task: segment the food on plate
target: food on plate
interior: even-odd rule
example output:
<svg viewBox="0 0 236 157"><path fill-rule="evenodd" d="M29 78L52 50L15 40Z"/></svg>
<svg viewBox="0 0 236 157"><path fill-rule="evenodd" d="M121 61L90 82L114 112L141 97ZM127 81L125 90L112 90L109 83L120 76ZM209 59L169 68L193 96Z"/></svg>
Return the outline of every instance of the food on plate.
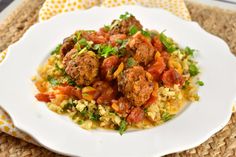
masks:
<svg viewBox="0 0 236 157"><path fill-rule="evenodd" d="M129 128L135 128L140 129L149 128L163 123L171 119L189 102L198 101L197 89L204 84L198 79L199 69L197 63L194 59L195 50L188 47L184 48L180 48L172 39L168 37L162 32L144 29L140 22L131 13L125 13L115 20L109 25L105 25L97 31L93 30L79 30L67 38L53 50L46 63L40 66L34 82L39 92L35 96L38 101L45 102L49 109L60 114L65 114L71 117L74 122L86 129L93 129L99 127L118 130L121 135Z"/></svg>

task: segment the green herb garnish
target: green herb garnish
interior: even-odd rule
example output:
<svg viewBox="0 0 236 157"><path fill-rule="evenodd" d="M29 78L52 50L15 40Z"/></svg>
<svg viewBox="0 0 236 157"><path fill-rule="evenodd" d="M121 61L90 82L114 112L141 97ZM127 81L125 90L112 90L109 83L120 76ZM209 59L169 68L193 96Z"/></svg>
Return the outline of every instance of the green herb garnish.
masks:
<svg viewBox="0 0 236 157"><path fill-rule="evenodd" d="M127 60L127 65L128 67L132 67L136 65L138 63L133 59L135 58L129 57Z"/></svg>
<svg viewBox="0 0 236 157"><path fill-rule="evenodd" d="M50 55L59 54L62 44L59 44L51 53L52 54Z"/></svg>
<svg viewBox="0 0 236 157"><path fill-rule="evenodd" d="M119 18L123 20L125 20L132 16L133 16L133 15L127 12L124 13L126 14L121 14Z"/></svg>
<svg viewBox="0 0 236 157"><path fill-rule="evenodd" d="M186 82L185 80L185 83L182 88L182 89L186 89L190 84L191 83L187 80Z"/></svg>
<svg viewBox="0 0 236 157"><path fill-rule="evenodd" d="M68 110L66 109L70 109L76 105L76 104L73 103L73 102L69 102L67 103L62 107L63 111Z"/></svg>
<svg viewBox="0 0 236 157"><path fill-rule="evenodd" d="M79 40L79 44L83 46L86 46L87 44L87 40L84 38L83 38Z"/></svg>
<svg viewBox="0 0 236 157"><path fill-rule="evenodd" d="M111 25L104 25L104 30L107 32L111 29Z"/></svg>
<svg viewBox="0 0 236 157"><path fill-rule="evenodd" d="M188 55L193 56L195 50L190 48L191 47L186 47L184 50L184 52Z"/></svg>
<svg viewBox="0 0 236 157"><path fill-rule="evenodd" d="M199 71L198 67L194 64L193 63L189 65L189 70L190 76L196 76L199 72Z"/></svg>
<svg viewBox="0 0 236 157"><path fill-rule="evenodd" d="M145 107L144 112L147 113L148 111L147 107L146 109Z"/></svg>
<svg viewBox="0 0 236 157"><path fill-rule="evenodd" d="M58 64L56 62L55 67L55 68L58 72L59 71L64 75L66 75L65 69L64 68L60 68Z"/></svg>
<svg viewBox="0 0 236 157"><path fill-rule="evenodd" d="M110 27L110 31L111 30L116 27L120 24L120 21L118 20L114 20L116 21L113 21Z"/></svg>
<svg viewBox="0 0 236 157"><path fill-rule="evenodd" d="M167 112L163 112L161 115L161 117L162 121L166 122L172 119L175 115L174 114L170 114Z"/></svg>
<svg viewBox="0 0 236 157"><path fill-rule="evenodd" d="M83 111L80 112L82 116L86 116L88 112L88 108L86 106L83 110Z"/></svg>
<svg viewBox="0 0 236 157"><path fill-rule="evenodd" d="M124 135L122 134L126 131L127 127L127 122L124 120L122 120L119 127L119 131L120 135Z"/></svg>
<svg viewBox="0 0 236 157"><path fill-rule="evenodd" d="M79 45L79 46L83 46L87 48L88 49L90 49L92 46L93 42L92 41L88 41L84 38L83 38L78 41Z"/></svg>
<svg viewBox="0 0 236 157"><path fill-rule="evenodd" d="M163 32L160 34L160 39L162 43L163 43L167 50L167 52L171 53L172 52L178 49L176 45L171 38L167 37Z"/></svg>
<svg viewBox="0 0 236 157"><path fill-rule="evenodd" d="M96 44L91 48L94 50L99 50L101 46L100 44Z"/></svg>
<svg viewBox="0 0 236 157"><path fill-rule="evenodd" d="M83 120L79 120L77 123L80 125L83 124L84 121Z"/></svg>
<svg viewBox="0 0 236 157"><path fill-rule="evenodd" d="M117 38L116 43L121 44L123 43L123 40L119 39L118 40Z"/></svg>
<svg viewBox="0 0 236 157"><path fill-rule="evenodd" d="M100 117L100 115L98 114L93 113L89 115L89 119L94 121L98 121Z"/></svg>
<svg viewBox="0 0 236 157"><path fill-rule="evenodd" d="M53 77L52 76L48 76L47 79L49 83L53 86L56 86L60 84L58 80L57 80Z"/></svg>
<svg viewBox="0 0 236 157"><path fill-rule="evenodd" d="M137 33L138 32L138 28L134 25L132 25L129 29L129 35L133 35Z"/></svg>
<svg viewBox="0 0 236 157"><path fill-rule="evenodd" d="M150 32L143 30L141 30L141 33L146 37L151 37L151 36Z"/></svg>
<svg viewBox="0 0 236 157"><path fill-rule="evenodd" d="M119 49L123 49L126 48L127 44L128 44L128 40L126 39L124 40L122 40L121 47L120 45Z"/></svg>
<svg viewBox="0 0 236 157"><path fill-rule="evenodd" d="M204 82L199 80L198 82L197 80L197 84L200 86L204 86Z"/></svg>
<svg viewBox="0 0 236 157"><path fill-rule="evenodd" d="M72 86L76 86L76 82L69 76L67 76L67 81L68 85Z"/></svg>
<svg viewBox="0 0 236 157"><path fill-rule="evenodd" d="M117 54L118 50L118 49L109 45L104 45L100 46L100 47L98 51L99 55L105 58L106 58L111 55L113 54L113 55Z"/></svg>

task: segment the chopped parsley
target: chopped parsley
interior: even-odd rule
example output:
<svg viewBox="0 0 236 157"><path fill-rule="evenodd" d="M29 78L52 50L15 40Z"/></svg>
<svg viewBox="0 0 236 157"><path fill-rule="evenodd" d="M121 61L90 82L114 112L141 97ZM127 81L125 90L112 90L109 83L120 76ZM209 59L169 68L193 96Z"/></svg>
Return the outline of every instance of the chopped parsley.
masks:
<svg viewBox="0 0 236 157"><path fill-rule="evenodd" d="M111 55L113 54L113 55L117 54L118 50L116 47L112 47L111 45L101 45L98 49L98 54L103 57L106 58Z"/></svg>
<svg viewBox="0 0 236 157"><path fill-rule="evenodd" d="M75 86L77 85L75 81L69 76L67 76L67 81L68 85Z"/></svg>
<svg viewBox="0 0 236 157"><path fill-rule="evenodd" d="M115 20L114 23L113 21L110 27L110 31L111 30L116 27L120 24L120 21L119 20Z"/></svg>
<svg viewBox="0 0 236 157"><path fill-rule="evenodd" d="M127 66L130 67L131 67L137 64L137 62L133 59L135 58L129 57L127 61Z"/></svg>
<svg viewBox="0 0 236 157"><path fill-rule="evenodd" d="M133 35L137 33L138 32L138 28L134 25L132 25L129 29L129 35Z"/></svg>
<svg viewBox="0 0 236 157"><path fill-rule="evenodd" d="M52 76L48 76L47 79L49 83L53 86L56 86L60 84L58 80L57 80L53 77Z"/></svg>
<svg viewBox="0 0 236 157"><path fill-rule="evenodd" d="M189 80L185 81L185 83L182 88L182 89L186 89L190 84Z"/></svg>
<svg viewBox="0 0 236 157"><path fill-rule="evenodd" d="M100 115L95 113L91 113L89 116L89 119L94 121L98 121L100 117Z"/></svg>
<svg viewBox="0 0 236 157"><path fill-rule="evenodd" d="M104 25L104 27L103 27L106 32L107 30L107 32L111 29L111 25Z"/></svg>
<svg viewBox="0 0 236 157"><path fill-rule="evenodd" d="M75 107L76 103L75 105L73 102L69 102L67 103L62 107L63 111L67 110L68 109L72 109L70 108Z"/></svg>
<svg viewBox="0 0 236 157"><path fill-rule="evenodd" d="M200 86L204 86L204 82L199 80L198 82L197 80L197 84Z"/></svg>
<svg viewBox="0 0 236 157"><path fill-rule="evenodd" d="M86 106L83 111L80 112L82 116L86 116L88 112L88 108Z"/></svg>
<svg viewBox="0 0 236 157"><path fill-rule="evenodd" d="M162 32L160 35L160 39L162 43L163 43L167 50L167 52L171 53L172 52L178 49L176 45L172 40L173 39L169 38Z"/></svg>
<svg viewBox="0 0 236 157"><path fill-rule="evenodd" d="M83 120L79 120L77 123L80 125L84 123L84 121Z"/></svg>
<svg viewBox="0 0 236 157"><path fill-rule="evenodd" d="M126 47L128 43L128 40L126 39L124 40L120 40L121 44L119 48L117 49L119 50L118 57L120 57L124 56L127 52Z"/></svg>
<svg viewBox="0 0 236 157"><path fill-rule="evenodd" d="M141 33L146 37L151 37L151 36L150 32L143 30L141 30Z"/></svg>
<svg viewBox="0 0 236 157"><path fill-rule="evenodd" d="M52 54L50 55L59 54L62 44L59 44L51 53Z"/></svg>
<svg viewBox="0 0 236 157"><path fill-rule="evenodd" d="M119 39L118 40L117 38L116 43L121 44L123 43L123 40Z"/></svg>
<svg viewBox="0 0 236 157"><path fill-rule="evenodd" d="M189 70L190 76L196 76L199 72L199 71L198 67L194 64L193 63L189 65Z"/></svg>
<svg viewBox="0 0 236 157"><path fill-rule="evenodd" d="M84 38L83 38L78 41L80 46L83 46L87 48L88 49L90 49L93 43L92 41L88 41Z"/></svg>
<svg viewBox="0 0 236 157"><path fill-rule="evenodd" d="M122 120L119 127L119 131L120 135L124 135L122 134L126 131L127 127L127 122L124 120Z"/></svg>
<svg viewBox="0 0 236 157"><path fill-rule="evenodd" d="M133 16L133 15L127 12L124 13L126 14L121 14L119 18L122 20L124 20L128 19L128 18Z"/></svg>
<svg viewBox="0 0 236 157"><path fill-rule="evenodd" d="M55 67L55 68L58 72L59 71L64 75L66 75L65 69L60 67L59 66L56 62Z"/></svg>
<svg viewBox="0 0 236 157"><path fill-rule="evenodd" d="M100 44L96 44L91 48L94 50L99 50L101 46Z"/></svg>
<svg viewBox="0 0 236 157"><path fill-rule="evenodd" d="M188 55L193 56L195 50L190 48L191 47L186 47L184 50L184 52Z"/></svg>
<svg viewBox="0 0 236 157"><path fill-rule="evenodd" d="M161 117L162 121L166 122L172 119L175 115L173 114L171 114L167 112L163 112L161 115Z"/></svg>
<svg viewBox="0 0 236 157"><path fill-rule="evenodd" d="M146 109L145 107L144 112L147 113L148 111L147 107Z"/></svg>
<svg viewBox="0 0 236 157"><path fill-rule="evenodd" d="M87 44L87 40L84 38L83 38L79 40L79 44L83 46L86 46Z"/></svg>

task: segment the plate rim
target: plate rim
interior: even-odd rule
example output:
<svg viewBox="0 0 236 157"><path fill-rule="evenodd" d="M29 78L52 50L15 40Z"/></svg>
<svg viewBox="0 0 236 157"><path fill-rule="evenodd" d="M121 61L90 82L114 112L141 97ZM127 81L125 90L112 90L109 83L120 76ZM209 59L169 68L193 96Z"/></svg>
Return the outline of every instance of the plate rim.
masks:
<svg viewBox="0 0 236 157"><path fill-rule="evenodd" d="M96 10L94 9L106 8L104 7L99 7L97 6L90 9L81 11L82 10L77 10L77 11L60 14L53 17L49 20L38 23L37 23L32 26L24 33L23 37L15 43L8 48L8 52L5 59L3 61L0 65L0 68L6 61L7 63L9 56L13 53L11 52L14 47L15 46L25 39L30 31L34 28L35 30L37 26L39 29L41 25L46 25L51 22L63 17L64 16L68 16L77 12L80 13L86 11L90 11L91 9ZM194 143L192 141L192 144L188 144L188 146L182 146L181 145L182 149L174 149L170 152L163 152L159 155L165 155L165 154L177 152L192 148L202 143L208 139L211 136L223 128L227 123L230 119L232 112L230 112L226 118L222 122L217 128L212 129L212 131L208 133L203 137ZM39 144L52 151L55 152L65 155L76 155L74 154L70 154L58 151L59 150L52 149L45 144L33 134L25 129L25 126L17 120L14 116L9 114L16 128L26 133L35 139ZM178 17L174 16L169 12L159 8L150 8L153 10L159 10L174 17L183 22L190 24L196 28L201 30L201 31L205 33L212 38L214 38L226 46L228 51L230 52L229 48L226 43L226 42L219 38L207 32L203 29L202 29L198 23L181 19ZM125 8L129 7L138 8L144 8L146 7L134 6L121 6L119 7L114 7L117 8ZM3 107L5 105L0 105L7 113L11 113L10 112L7 108ZM233 105L233 101L231 104L231 109Z"/></svg>

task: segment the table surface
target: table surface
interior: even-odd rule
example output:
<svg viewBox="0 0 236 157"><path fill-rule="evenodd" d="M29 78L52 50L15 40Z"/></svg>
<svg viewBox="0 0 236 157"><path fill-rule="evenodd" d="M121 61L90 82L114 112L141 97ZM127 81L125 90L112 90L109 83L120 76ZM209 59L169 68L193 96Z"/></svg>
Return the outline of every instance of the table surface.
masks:
<svg viewBox="0 0 236 157"><path fill-rule="evenodd" d="M0 0L0 12L8 6L13 0Z"/></svg>

